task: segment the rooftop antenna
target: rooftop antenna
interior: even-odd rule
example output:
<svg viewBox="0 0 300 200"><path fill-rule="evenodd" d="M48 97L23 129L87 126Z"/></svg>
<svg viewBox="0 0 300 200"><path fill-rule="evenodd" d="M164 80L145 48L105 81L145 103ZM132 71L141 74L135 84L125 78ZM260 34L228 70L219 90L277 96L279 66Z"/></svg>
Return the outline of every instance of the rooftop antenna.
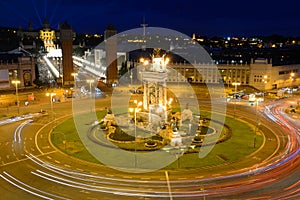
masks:
<svg viewBox="0 0 300 200"><path fill-rule="evenodd" d="M145 38L146 32L146 27L149 25L145 23L145 17L143 17L143 23L142 21L141 27L143 27L143 40L142 49L145 50L146 50L146 42Z"/></svg>
<svg viewBox="0 0 300 200"><path fill-rule="evenodd" d="M145 17L143 17L143 24L142 22L141 27L143 27L143 35L145 38L146 31L146 27L149 25L145 23Z"/></svg>

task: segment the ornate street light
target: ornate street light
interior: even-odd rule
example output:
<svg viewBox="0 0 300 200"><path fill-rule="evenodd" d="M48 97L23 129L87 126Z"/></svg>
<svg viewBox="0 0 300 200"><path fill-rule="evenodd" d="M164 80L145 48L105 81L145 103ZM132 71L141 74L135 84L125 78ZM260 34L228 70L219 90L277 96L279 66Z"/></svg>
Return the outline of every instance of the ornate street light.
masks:
<svg viewBox="0 0 300 200"><path fill-rule="evenodd" d="M237 91L237 86L240 86L242 84L238 82L233 82L232 85L235 86L235 94Z"/></svg>
<svg viewBox="0 0 300 200"><path fill-rule="evenodd" d="M14 80L13 79L12 84L15 84L16 91L17 103L18 111L18 115L20 112L20 106L19 102L18 89L18 84L20 84L20 81L18 80Z"/></svg>
<svg viewBox="0 0 300 200"><path fill-rule="evenodd" d="M53 96L57 95L55 94L57 93L46 93L46 96L50 97L51 112L52 120L52 129L53 127L54 119L53 104Z"/></svg>
<svg viewBox="0 0 300 200"><path fill-rule="evenodd" d="M87 83L89 83L90 95L90 100L91 102L90 101L91 113L92 111L92 87L91 86L94 82L94 80L93 79L89 79L88 78Z"/></svg>
<svg viewBox="0 0 300 200"><path fill-rule="evenodd" d="M290 84L290 88L293 88L292 87L292 83L294 79L295 73L291 72L293 73L290 73L290 80L291 80ZM293 89L291 89L291 90L292 90Z"/></svg>
<svg viewBox="0 0 300 200"><path fill-rule="evenodd" d="M71 73L72 76L74 76L74 87L76 90L76 76L78 76L78 73Z"/></svg>
<svg viewBox="0 0 300 200"><path fill-rule="evenodd" d="M137 124L137 114L140 110L140 108L138 107L142 106L143 103L140 101L141 102L137 102L137 100L134 100L134 102L136 105L136 107L134 108L129 108L129 112L134 112L134 129L135 145L135 158L134 165L136 169L137 165L137 159L136 155L137 145L137 139L136 141L137 135L137 128L136 130Z"/></svg>
<svg viewBox="0 0 300 200"><path fill-rule="evenodd" d="M235 86L235 96L237 92L237 86L241 85L241 83L237 82L233 82L232 85ZM236 99L235 97L234 111L234 117L235 119L236 111Z"/></svg>

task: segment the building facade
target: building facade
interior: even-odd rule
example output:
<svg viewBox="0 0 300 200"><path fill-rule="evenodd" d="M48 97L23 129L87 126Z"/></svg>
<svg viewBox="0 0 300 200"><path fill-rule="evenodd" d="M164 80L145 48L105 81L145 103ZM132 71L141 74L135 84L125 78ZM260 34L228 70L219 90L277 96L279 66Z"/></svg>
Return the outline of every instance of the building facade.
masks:
<svg viewBox="0 0 300 200"><path fill-rule="evenodd" d="M7 88L15 87L12 83L13 80L17 80L21 81L19 87L28 87L33 85L33 81L35 80L35 66L36 62L34 57L28 52L23 49L19 48L12 51L0 53L0 89Z"/></svg>
<svg viewBox="0 0 300 200"><path fill-rule="evenodd" d="M237 64L217 65L213 63L209 64L170 64L169 66L177 71L170 70L168 77L168 82L185 82L196 83L217 84L222 83L228 86L230 86L235 82L241 83L241 85L249 85L261 90L268 90L286 87L295 87L300 86L300 64L288 65L277 66L273 66L271 62L266 59L255 59L257 60L252 60L250 64L243 64L239 65Z"/></svg>

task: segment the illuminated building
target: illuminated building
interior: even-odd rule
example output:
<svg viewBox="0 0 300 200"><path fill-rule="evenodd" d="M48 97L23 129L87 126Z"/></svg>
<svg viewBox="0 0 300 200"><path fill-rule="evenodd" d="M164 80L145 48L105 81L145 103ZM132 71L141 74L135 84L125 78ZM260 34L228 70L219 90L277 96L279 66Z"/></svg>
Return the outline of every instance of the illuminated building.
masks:
<svg viewBox="0 0 300 200"><path fill-rule="evenodd" d="M56 46L54 42L55 42L56 38L55 30L52 30L50 27L49 23L45 18L44 22L44 26L43 29L40 30L40 38L44 43L45 51L49 52L53 49L56 49Z"/></svg>
<svg viewBox="0 0 300 200"><path fill-rule="evenodd" d="M0 89L5 88L13 87L15 86L11 84L12 80L19 80L20 82L20 87L25 87L32 86L35 79L35 64L36 62L34 58L30 53L25 50L21 48L20 48L7 52L1 52L0 55Z"/></svg>
<svg viewBox="0 0 300 200"><path fill-rule="evenodd" d="M61 25L60 30L61 35L60 36L61 43L62 49L62 56L63 76L63 85L68 86L73 85L74 81L74 76L72 76L72 73L74 73L73 60L72 56L73 52L73 45L72 47L73 41L73 32L71 27L65 22L65 23Z"/></svg>

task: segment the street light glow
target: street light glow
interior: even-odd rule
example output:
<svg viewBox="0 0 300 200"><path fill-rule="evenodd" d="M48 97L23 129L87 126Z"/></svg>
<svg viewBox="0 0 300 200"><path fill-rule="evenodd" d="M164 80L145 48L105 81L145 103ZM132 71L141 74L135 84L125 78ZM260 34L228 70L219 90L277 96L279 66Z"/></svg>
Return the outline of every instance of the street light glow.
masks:
<svg viewBox="0 0 300 200"><path fill-rule="evenodd" d="M13 79L12 84L15 84L16 90L17 103L18 111L18 115L20 112L20 106L19 101L18 88L18 84L22 83L19 81L21 80L14 80Z"/></svg>
<svg viewBox="0 0 300 200"><path fill-rule="evenodd" d="M78 73L71 73L71 75L75 77L76 76L78 76Z"/></svg>
<svg viewBox="0 0 300 200"><path fill-rule="evenodd" d="M52 97L56 95L56 93L46 93L46 96L51 96Z"/></svg>
<svg viewBox="0 0 300 200"><path fill-rule="evenodd" d="M94 80L93 79L89 79L88 78L87 83L94 83Z"/></svg>
<svg viewBox="0 0 300 200"><path fill-rule="evenodd" d="M148 59L147 61L146 59L143 63L144 65L148 65L149 63Z"/></svg>
<svg viewBox="0 0 300 200"><path fill-rule="evenodd" d="M54 117L53 104L53 96L57 95L55 94L57 93L46 93L46 96L49 97L50 97L51 112L52 122L52 129L54 125L53 126L54 121Z"/></svg>
<svg viewBox="0 0 300 200"><path fill-rule="evenodd" d="M134 108L129 108L129 112L132 113L134 112L134 131L135 143L134 147L135 146L134 162L135 169L137 166L137 160L136 156L137 146L137 139L136 141L137 135L137 128L136 130L137 124L137 113L140 112L141 108L138 107L142 106L143 102L141 101L138 102L137 100L134 100L134 102L136 105L136 107Z"/></svg>
<svg viewBox="0 0 300 200"><path fill-rule="evenodd" d="M20 81L18 80L14 80L13 79L12 84L20 84Z"/></svg>
<svg viewBox="0 0 300 200"><path fill-rule="evenodd" d="M241 85L241 83L237 82L233 82L232 85L237 86L237 85Z"/></svg>
<svg viewBox="0 0 300 200"><path fill-rule="evenodd" d="M237 86L241 85L241 83L237 82L233 82L232 85L235 86L235 92L237 92Z"/></svg>
<svg viewBox="0 0 300 200"><path fill-rule="evenodd" d="M94 80L92 79L87 79L88 80L86 80L88 84L89 82L90 96L90 102L91 100L90 104L91 108L90 106L91 113L92 111L92 86L91 86L94 82Z"/></svg>

